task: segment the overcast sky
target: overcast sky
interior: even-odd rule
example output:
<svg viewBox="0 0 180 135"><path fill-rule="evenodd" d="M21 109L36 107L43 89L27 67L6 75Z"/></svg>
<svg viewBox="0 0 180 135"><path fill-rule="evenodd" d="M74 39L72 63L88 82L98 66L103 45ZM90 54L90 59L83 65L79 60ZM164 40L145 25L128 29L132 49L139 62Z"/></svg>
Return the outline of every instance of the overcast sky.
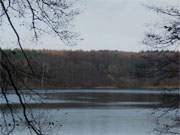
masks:
<svg viewBox="0 0 180 135"><path fill-rule="evenodd" d="M83 41L79 41L77 45L72 47L67 46L62 44L58 39L50 37L42 37L39 43L35 45L28 41L24 46L25 48L48 49L68 49L73 50L77 49L90 50L96 50L103 49L129 51L140 51L148 48L141 43L143 39L144 33L147 28L147 24L156 23L157 21L157 15L144 7L143 4L168 5L172 3L176 3L177 0L80 0L84 2L82 2L82 7L83 11L74 21L75 27L74 29L81 34L81 38L85 39ZM1 46L5 46L9 48L16 47L12 43L8 43L5 41L12 37L8 37L8 32L1 34L1 39L5 39L1 42Z"/></svg>

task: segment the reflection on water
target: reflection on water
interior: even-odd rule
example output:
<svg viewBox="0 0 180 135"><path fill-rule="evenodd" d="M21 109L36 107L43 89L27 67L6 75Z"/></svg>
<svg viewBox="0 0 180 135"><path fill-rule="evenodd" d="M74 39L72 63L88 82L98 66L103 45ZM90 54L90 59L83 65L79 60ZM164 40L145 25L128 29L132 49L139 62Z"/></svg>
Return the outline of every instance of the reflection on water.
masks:
<svg viewBox="0 0 180 135"><path fill-rule="evenodd" d="M121 90L115 89L117 90L109 89L111 90L104 89L106 90L100 89L101 90L89 89L80 89L70 90L66 89L67 90L37 90L34 92L39 93L38 95L31 92L25 91L21 92L24 94L24 102L28 103L29 104L33 107L48 107L55 108L53 107L70 108L77 108L84 107L82 108L91 107L120 107L125 106L148 107L166 107L170 106L169 101L176 100L178 105L179 103L179 98L180 92L178 89L169 91L164 94L164 90L156 90L158 91L152 90ZM9 92L8 96L9 102L13 103L15 105L14 106L18 107L17 103L19 103L18 97L14 94ZM1 102L1 104L6 103L4 99L0 98Z"/></svg>
<svg viewBox="0 0 180 135"><path fill-rule="evenodd" d="M47 112L42 114L39 110L35 110L36 114L37 113L37 118L40 118L41 124L43 124L43 131L47 133L51 133L51 135L106 135L153 135L153 128L155 127L154 120L151 116L152 109L140 109L136 108L132 109L131 108L111 109L105 108L107 109L69 109L55 110L57 109L49 110L40 110L43 112ZM18 125L15 131L16 131L14 135L30 135L23 121L21 121L19 125L19 127ZM38 116L40 113L41 117Z"/></svg>
<svg viewBox="0 0 180 135"><path fill-rule="evenodd" d="M177 103L179 103L179 96L177 90L170 93L164 95L162 91L157 92L149 90L136 90L132 92L134 90L128 90L127 92L123 90L71 90L48 90L47 92L43 91L39 91L41 96L39 99L39 95L35 95L27 92L24 93L24 100L32 106L30 107L34 107L33 112L34 116L43 126L44 131L53 135L119 135L155 135L153 129L157 126L155 118L152 114L155 107L164 107L160 110L166 109L168 106L167 101L173 100L177 100ZM26 124L23 120L21 121L17 121L17 127L13 135L29 135L29 132L27 132ZM10 101L14 106L18 108L18 101L16 96L12 93L9 94ZM21 109L17 109L17 114L21 115ZM0 127L3 128L3 122L1 119L0 123ZM1 98L1 107L4 102ZM174 115L170 114L170 119Z"/></svg>

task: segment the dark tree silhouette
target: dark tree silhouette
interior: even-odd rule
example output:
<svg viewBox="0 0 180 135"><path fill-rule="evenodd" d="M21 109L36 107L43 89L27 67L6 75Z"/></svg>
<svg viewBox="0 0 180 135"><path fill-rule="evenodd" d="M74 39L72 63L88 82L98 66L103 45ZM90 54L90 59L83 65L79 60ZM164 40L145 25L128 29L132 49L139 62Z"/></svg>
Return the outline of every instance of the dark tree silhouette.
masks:
<svg viewBox="0 0 180 135"><path fill-rule="evenodd" d="M157 49L167 49L170 47L179 47L180 35L180 8L178 7L171 6L167 8L163 8L151 6L146 6L150 9L156 12L160 15L164 16L169 19L159 23L159 28L161 29L157 29L152 32L147 32L145 38L143 42L147 45ZM170 92L166 91L165 92L162 101L164 104L168 104L169 108L165 109L161 109L157 111L158 117L157 115L157 120L158 128L155 129L156 133L160 135L179 134L180 134L179 127L180 129L180 90L178 87L178 91L177 96L173 97L174 98L169 98L168 93ZM179 64L180 58L178 54L176 58L179 61L176 61L176 62L171 59L167 59L165 63L161 64L158 64L157 68L154 72L159 73L161 74L158 74L159 79L157 83L158 83L167 77L171 75L172 72L166 71L165 73L161 73L162 70L166 67L170 65L175 65L179 67L180 67L180 62ZM178 70L179 80L180 80L180 73Z"/></svg>
<svg viewBox="0 0 180 135"><path fill-rule="evenodd" d="M28 106L25 101L24 97L21 90L23 84L24 88L30 89L22 79L23 76L39 78L40 75L33 70L31 63L26 53L23 48L24 43L20 35L24 33L19 32L17 27L21 27L30 31L33 35L33 39L37 41L42 33L55 34L64 44L71 45L75 45L78 34L72 32L69 26L71 21L75 16L79 14L78 10L73 6L76 1L70 0L0 0L0 21L1 19L0 27L8 27L12 29L18 45L22 53L25 60L26 60L25 64L27 64L29 69L27 70L18 67L17 64L12 60L16 58L13 51L11 51L8 53L1 49L0 50L0 83L1 89L0 93L2 97L5 101L5 105L1 109L2 119L6 128L1 130L1 133L7 135L11 134L17 126L16 119L16 109L12 107L10 101L8 97L8 89L12 89L16 95L20 106L22 111L22 116L26 124L29 129L30 133L39 135L43 135L45 133L41 129L41 125L39 125L37 120L34 118L33 113L29 113ZM7 122L10 118L12 120L12 124L8 124ZM7 111L9 115L11 116L7 115ZM2 128L2 124L0 127Z"/></svg>

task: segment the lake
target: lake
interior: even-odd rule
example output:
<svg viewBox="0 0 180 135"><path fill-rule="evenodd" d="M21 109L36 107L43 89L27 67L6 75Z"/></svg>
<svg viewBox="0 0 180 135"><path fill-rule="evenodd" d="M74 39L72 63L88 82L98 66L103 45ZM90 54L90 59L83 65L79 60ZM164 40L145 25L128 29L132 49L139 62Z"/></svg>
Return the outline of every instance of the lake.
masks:
<svg viewBox="0 0 180 135"><path fill-rule="evenodd" d="M24 102L28 103L30 107L32 107L31 111L34 115L35 119L41 123L43 131L52 135L119 135L156 135L155 129L158 127L156 118L161 115L164 110L168 110L170 105L165 102L164 98L169 100L174 99L179 99L179 91L178 89L170 91L156 90L147 89L149 90L130 89L126 90L127 89L62 89L60 90L34 90L33 93L29 91L22 91L23 97ZM23 120L18 121L18 116L16 116L18 125L17 126L14 133L11 135L29 135L28 129L27 129ZM11 103L16 109L16 112L20 117L22 112L18 104L18 99L13 92L9 92L8 97ZM174 117L175 111L170 111L167 116L163 118L164 121L168 121ZM1 106L2 108L5 102L1 96ZM1 121L1 129L3 126L3 121ZM179 111L179 108L174 109ZM8 121L11 123L11 120Z"/></svg>

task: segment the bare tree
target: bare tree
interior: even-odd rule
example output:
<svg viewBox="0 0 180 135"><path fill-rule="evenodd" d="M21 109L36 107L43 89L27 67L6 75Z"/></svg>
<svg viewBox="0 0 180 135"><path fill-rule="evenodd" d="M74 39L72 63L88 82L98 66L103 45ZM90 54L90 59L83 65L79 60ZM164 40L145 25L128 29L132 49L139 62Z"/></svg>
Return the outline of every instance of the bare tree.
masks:
<svg viewBox="0 0 180 135"><path fill-rule="evenodd" d="M19 32L17 27L21 27L24 29L29 30L32 34L36 42L42 33L55 34L64 44L71 45L75 45L78 34L71 31L70 23L77 14L78 16L79 12L74 6L75 0L14 0L0 0L0 27L7 27L11 28L14 35L16 39L17 44L19 47L25 59L29 69L28 71L17 67L17 64L12 60L17 58L13 55L13 51L7 54L3 49L0 49L0 83L1 89L0 93L2 97L5 101L5 106L1 105L1 113L3 117L4 125L6 126L5 130L1 130L1 133L7 135L11 134L17 126L16 119L16 110L11 104L8 98L8 89L12 89L16 95L20 106L22 111L22 115L29 129L30 133L39 135L43 135L44 133L42 130L41 126L31 113L29 113L28 106L25 101L23 94L21 92L22 84L26 88L30 89L25 83L22 78L23 76L38 77L38 73L35 73L31 65L31 63L26 53L23 48L24 43L21 37L23 33ZM9 126L7 122L10 118L13 124ZM8 110L8 115L6 114Z"/></svg>
<svg viewBox="0 0 180 135"><path fill-rule="evenodd" d="M154 48L161 49L166 48L170 46L179 46L180 36L180 8L174 7L170 7L165 9L163 8L147 6L150 9L158 13L158 14L166 16L166 18L169 18L165 21L160 23L159 26L160 29L157 29L152 32L148 32L147 31L146 36L143 42L148 45Z"/></svg>
<svg viewBox="0 0 180 135"><path fill-rule="evenodd" d="M167 19L163 22L159 22L159 27L161 29L155 29L154 31L146 33L143 43L153 48L160 49L167 49L170 47L178 47L180 42L180 7L173 7L163 8L151 6L146 6L151 10L152 10L156 12L160 15L162 15ZM161 109L157 111L157 122L158 126L159 127L155 128L155 132L160 135L179 134L180 134L179 127L180 129L180 91L178 87L178 93L172 98L170 98L168 94L169 92L167 91L166 90L162 99L163 104L164 104L168 105L168 108ZM161 64L158 64L157 69L153 72L155 72L156 75L157 73L159 78L157 83L158 83L167 77L171 76L173 71L173 64L174 66L174 64L180 67L180 58L179 53L176 55L176 59L179 59L178 61L175 61L171 59L167 58L166 62ZM172 67L171 69L172 69L171 71L167 71L165 70L168 66ZM180 78L180 70L176 71ZM162 70L166 72L161 72Z"/></svg>

